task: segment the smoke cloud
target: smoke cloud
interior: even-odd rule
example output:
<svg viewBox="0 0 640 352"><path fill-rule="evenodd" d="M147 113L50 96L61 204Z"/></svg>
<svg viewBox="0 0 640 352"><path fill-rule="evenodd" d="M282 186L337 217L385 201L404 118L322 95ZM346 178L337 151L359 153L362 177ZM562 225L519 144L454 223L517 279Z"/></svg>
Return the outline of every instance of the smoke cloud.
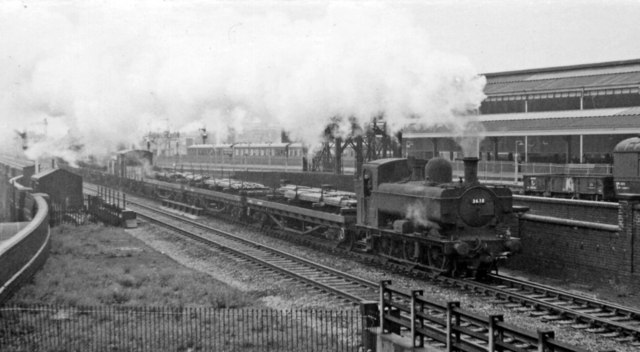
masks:
<svg viewBox="0 0 640 352"><path fill-rule="evenodd" d="M439 224L431 221L427 219L426 215L425 204L420 202L416 202L408 205L405 212L405 218L410 220L414 226L418 227L419 226L426 228L440 229Z"/></svg>
<svg viewBox="0 0 640 352"><path fill-rule="evenodd" d="M44 137L30 142L28 156L59 156L70 159L113 152L118 145L138 145L149 131L182 131L203 127L220 141L231 127L240 132L249 123L283 127L295 139L312 146L319 141L322 130L332 117L354 118L364 125L373 117L383 115L392 131L410 124L426 126L446 124L463 130L472 118L464 115L479 106L483 98L484 77L480 77L467 59L439 52L429 45L429 36L408 11L396 10L382 3L316 4L307 11L299 5L277 2L267 6L254 3L200 2L152 2L83 4L75 2L30 4L14 2L0 4L0 66L0 140L15 142L15 129Z"/></svg>

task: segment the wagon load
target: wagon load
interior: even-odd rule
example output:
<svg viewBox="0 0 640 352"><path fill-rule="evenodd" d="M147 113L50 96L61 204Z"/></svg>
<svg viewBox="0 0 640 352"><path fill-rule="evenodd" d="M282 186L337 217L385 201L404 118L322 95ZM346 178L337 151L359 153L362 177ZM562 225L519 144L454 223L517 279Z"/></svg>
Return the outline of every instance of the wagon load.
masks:
<svg viewBox="0 0 640 352"><path fill-rule="evenodd" d="M202 181L206 188L218 190L237 192L245 192L252 195L265 195L271 192L269 188L262 184L253 182L248 182L227 178L223 179L219 178L214 178Z"/></svg>
<svg viewBox="0 0 640 352"><path fill-rule="evenodd" d="M355 208L357 205L356 193L352 192L339 191L330 188L330 186L326 185L321 188L301 186L291 185L286 185L281 187L277 191L277 193L282 194L284 198L292 202L310 203L313 206L327 206L335 208Z"/></svg>

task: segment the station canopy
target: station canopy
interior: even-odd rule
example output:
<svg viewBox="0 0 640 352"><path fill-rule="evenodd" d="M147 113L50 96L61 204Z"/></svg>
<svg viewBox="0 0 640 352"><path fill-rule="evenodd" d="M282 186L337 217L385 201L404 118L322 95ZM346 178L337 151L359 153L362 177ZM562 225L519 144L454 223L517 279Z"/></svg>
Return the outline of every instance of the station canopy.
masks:
<svg viewBox="0 0 640 352"><path fill-rule="evenodd" d="M486 73L487 83L484 92L487 96L486 101L533 100L538 99L587 96L628 94L637 94L640 90L640 60L627 60L629 61L609 62L597 64L580 65L495 73Z"/></svg>
<svg viewBox="0 0 640 352"><path fill-rule="evenodd" d="M640 107L578 110L536 112L522 113L489 114L468 117L479 121L485 129L485 136L489 137L552 135L591 135L614 134L631 134L640 133ZM412 127L407 128L403 134L403 138L424 138L453 137L453 132L444 126L436 126L424 129Z"/></svg>

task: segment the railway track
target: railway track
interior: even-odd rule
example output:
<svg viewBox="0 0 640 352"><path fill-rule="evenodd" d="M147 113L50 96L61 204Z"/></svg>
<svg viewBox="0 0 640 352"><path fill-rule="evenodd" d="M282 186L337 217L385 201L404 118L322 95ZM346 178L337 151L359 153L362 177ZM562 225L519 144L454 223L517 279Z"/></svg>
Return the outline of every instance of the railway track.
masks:
<svg viewBox="0 0 640 352"><path fill-rule="evenodd" d="M622 342L629 342L640 347L640 310L627 307L543 285L514 278L496 275L490 275L494 285L484 287L486 292L493 295L504 303L516 309L527 311L532 315L539 316L544 320L568 324L577 329L585 329L589 331L610 337Z"/></svg>
<svg viewBox="0 0 640 352"><path fill-rule="evenodd" d="M155 205L149 205L137 198L127 197L127 206L137 212L138 216L204 244L215 248L231 256L245 260L258 266L287 276L311 286L323 292L340 297L345 301L354 304L358 304L363 301L378 299L378 283L366 280L279 250L241 237L186 218L172 212L160 209Z"/></svg>
<svg viewBox="0 0 640 352"><path fill-rule="evenodd" d="M385 260L378 263L403 275L429 278L433 282L449 287L455 287L471 292L480 292L495 298L494 303L537 317L544 321L551 321L583 330L624 343L640 346L640 311L555 288L500 275L491 275L492 283L482 283L467 279L451 278L431 275L403 265L394 264ZM245 258L256 263L259 267L265 267L296 279L320 290L340 297L345 301L355 304L365 300L377 301L379 297L379 283L362 279L281 251L196 222L170 212L158 210L156 205L143 205L138 198L128 196L127 200L132 209L138 211L140 216L169 227L194 239L218 248L232 255ZM353 257L353 253L334 246L324 246L328 250ZM373 257L363 254L357 258L370 264ZM312 243L316 246L322 247L317 241L301 240L306 244ZM399 304L409 304L407 300L397 297ZM186 223L191 229L184 228ZM294 236L300 242L300 236ZM169 220L173 224L166 224Z"/></svg>

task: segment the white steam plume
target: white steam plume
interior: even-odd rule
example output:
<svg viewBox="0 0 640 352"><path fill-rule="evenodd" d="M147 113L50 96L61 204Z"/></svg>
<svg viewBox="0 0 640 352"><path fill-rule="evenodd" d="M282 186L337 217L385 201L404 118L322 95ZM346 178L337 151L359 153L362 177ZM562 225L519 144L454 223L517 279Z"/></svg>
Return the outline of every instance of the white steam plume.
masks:
<svg viewBox="0 0 640 352"><path fill-rule="evenodd" d="M82 4L75 2L25 4L21 1L0 4L0 120L2 140L15 140L13 130L42 130L43 120L57 129L47 128L46 140L30 147L31 157L48 154L72 158L113 152L117 145L139 144L147 132L171 126L176 132L187 126L204 126L221 141L230 126L240 131L249 119L263 121L265 126L281 126L291 132L292 137L312 145L319 140L322 130L332 116L355 117L362 125L382 113L393 131L413 122L426 126L437 124L464 126L469 119L458 116L478 107L483 97L484 81L466 59L438 52L429 45L428 36L409 12L394 9L381 3L366 3L314 5L314 13L301 16L296 11L272 10L267 6L253 8L246 3L235 4L224 2L153 2ZM289 6L277 1L275 9Z"/></svg>

